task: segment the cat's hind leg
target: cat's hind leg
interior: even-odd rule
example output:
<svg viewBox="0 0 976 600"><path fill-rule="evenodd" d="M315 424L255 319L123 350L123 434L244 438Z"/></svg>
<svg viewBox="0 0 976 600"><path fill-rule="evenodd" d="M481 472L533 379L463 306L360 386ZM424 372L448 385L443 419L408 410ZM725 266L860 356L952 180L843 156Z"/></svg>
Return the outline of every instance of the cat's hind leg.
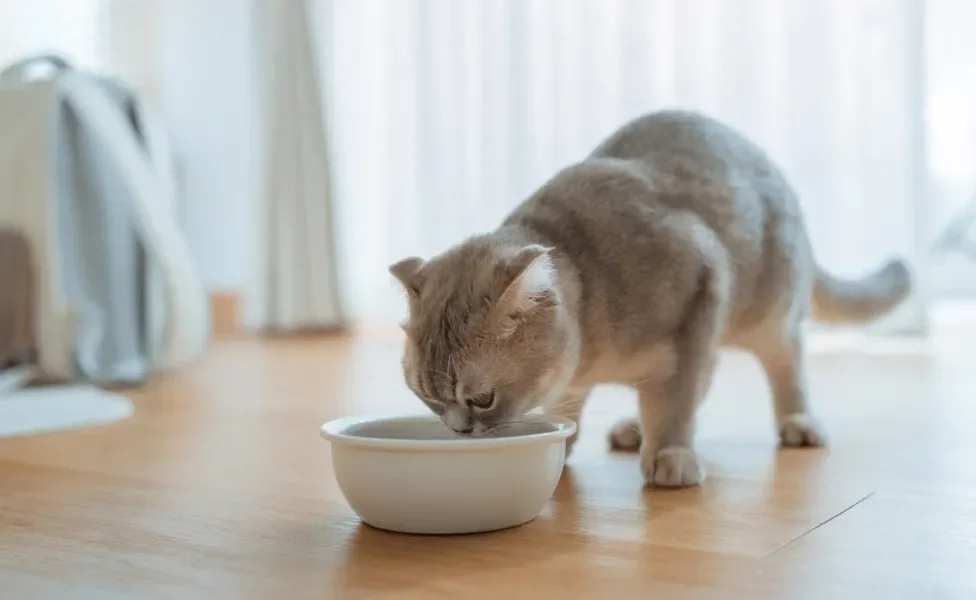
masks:
<svg viewBox="0 0 976 600"><path fill-rule="evenodd" d="M823 446L826 442L826 435L811 410L806 381L802 334L798 325L785 324L778 327L769 327L750 349L758 358L766 373L772 396L775 421L780 442L785 446Z"/></svg>
<svg viewBox="0 0 976 600"><path fill-rule="evenodd" d="M640 448L642 437L639 419L635 416L620 420L612 427L608 436L609 445L611 449L620 451L635 452Z"/></svg>

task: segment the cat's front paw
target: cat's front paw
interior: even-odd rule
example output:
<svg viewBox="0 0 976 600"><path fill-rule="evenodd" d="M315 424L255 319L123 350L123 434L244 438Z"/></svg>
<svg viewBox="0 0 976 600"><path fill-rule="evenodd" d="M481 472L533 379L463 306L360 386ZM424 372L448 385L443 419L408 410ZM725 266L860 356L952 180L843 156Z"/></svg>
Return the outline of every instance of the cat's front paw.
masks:
<svg viewBox="0 0 976 600"><path fill-rule="evenodd" d="M641 460L641 467L643 476L646 482L655 486L672 488L696 486L702 483L706 476L704 466L692 449L684 447L666 447L655 452L642 449Z"/></svg>
<svg viewBox="0 0 976 600"><path fill-rule="evenodd" d="M780 423L779 432L781 444L788 447L801 447L806 446L818 447L826 445L826 436L821 425L808 413L798 413L787 417Z"/></svg>

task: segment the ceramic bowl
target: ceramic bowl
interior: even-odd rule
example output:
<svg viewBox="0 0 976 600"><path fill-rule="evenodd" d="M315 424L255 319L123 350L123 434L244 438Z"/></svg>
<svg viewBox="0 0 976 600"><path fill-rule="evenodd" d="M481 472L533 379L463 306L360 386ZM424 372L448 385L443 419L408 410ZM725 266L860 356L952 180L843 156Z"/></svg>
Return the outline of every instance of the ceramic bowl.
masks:
<svg viewBox="0 0 976 600"><path fill-rule="evenodd" d="M540 418L507 428L504 433L478 438L460 436L447 428L434 416L342 417L324 424L320 434L330 442L333 467L341 491L351 507L364 522L379 529L414 534L459 534L492 531L524 524L537 517L555 490L564 466L566 441L577 429L572 420Z"/></svg>

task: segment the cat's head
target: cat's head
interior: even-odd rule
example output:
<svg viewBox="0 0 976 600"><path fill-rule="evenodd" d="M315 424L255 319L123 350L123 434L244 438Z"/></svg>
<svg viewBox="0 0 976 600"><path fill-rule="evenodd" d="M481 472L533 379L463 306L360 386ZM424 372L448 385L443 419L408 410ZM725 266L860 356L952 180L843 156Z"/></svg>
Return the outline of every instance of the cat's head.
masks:
<svg viewBox="0 0 976 600"><path fill-rule="evenodd" d="M566 388L575 366L575 336L561 296L549 249L538 245L511 245L482 235L427 261L419 258L407 258L391 266L390 271L402 284L408 296L409 316L402 326L406 334L403 368L407 385L449 427L459 433L481 435L520 418L528 411L551 402Z"/></svg>

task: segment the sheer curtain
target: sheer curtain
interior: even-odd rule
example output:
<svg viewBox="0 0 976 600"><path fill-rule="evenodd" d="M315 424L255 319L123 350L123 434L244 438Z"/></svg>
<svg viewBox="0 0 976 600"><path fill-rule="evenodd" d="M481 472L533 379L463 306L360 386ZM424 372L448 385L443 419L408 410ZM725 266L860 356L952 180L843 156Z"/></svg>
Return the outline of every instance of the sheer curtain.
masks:
<svg viewBox="0 0 976 600"><path fill-rule="evenodd" d="M968 0L927 0L926 77L928 92L927 112L929 161L934 213L929 223L933 237L938 240L932 273L933 287L941 297L976 298L976 230L973 224L976 219L976 60L976 39L973 35L972 25L976 20L976 4Z"/></svg>
<svg viewBox="0 0 976 600"><path fill-rule="evenodd" d="M921 47L922 0L397 0L319 0L317 23L322 26L337 194L337 225L345 296L359 319L391 321L402 315L403 302L387 273L387 264L409 254L431 255L475 232L492 229L512 207L561 167L580 159L603 137L632 116L668 106L699 109L728 122L757 140L782 164L801 194L820 261L839 274L857 275L893 253L909 259L922 276L924 165ZM882 326L885 331L920 332L925 328L924 296L920 294Z"/></svg>
<svg viewBox="0 0 976 600"><path fill-rule="evenodd" d="M122 77L140 93L150 95L155 91L156 77L155 71L157 26L160 4L159 0L0 0L0 66L26 56L45 53L55 53L65 57L76 66Z"/></svg>
<svg viewBox="0 0 976 600"><path fill-rule="evenodd" d="M60 0L0 0L0 64L6 64L26 55L48 52L56 52L65 55L75 63L89 67L102 66L106 61L107 53L105 43L108 34L109 24L106 17L110 0L74 0L67 2Z"/></svg>
<svg viewBox="0 0 976 600"><path fill-rule="evenodd" d="M289 0L257 4L254 41L260 93L258 104L263 136L258 168L260 181L253 244L257 256L254 277L247 292L248 326L279 332L332 329L346 325L336 282L332 213L332 187L322 100L320 57L313 47L307 0Z"/></svg>

